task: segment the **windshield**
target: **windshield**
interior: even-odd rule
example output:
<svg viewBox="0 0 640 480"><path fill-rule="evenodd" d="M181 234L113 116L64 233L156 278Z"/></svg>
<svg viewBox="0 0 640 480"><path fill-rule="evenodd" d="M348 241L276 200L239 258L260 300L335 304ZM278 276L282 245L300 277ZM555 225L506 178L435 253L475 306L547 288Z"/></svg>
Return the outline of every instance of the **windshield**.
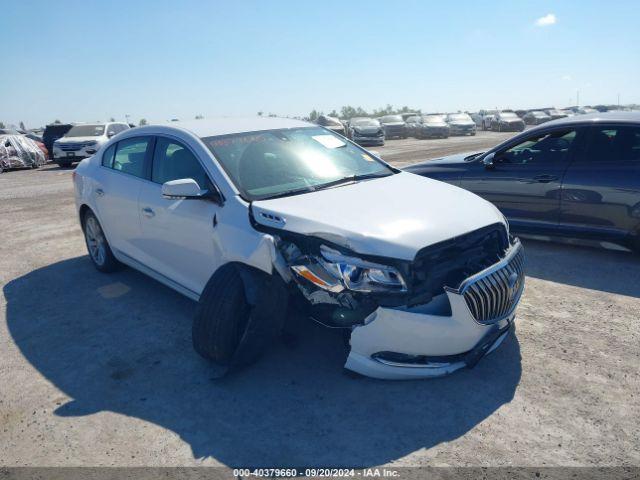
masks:
<svg viewBox="0 0 640 480"><path fill-rule="evenodd" d="M105 127L104 125L79 125L71 128L65 136L68 137L76 137L95 136L99 136L103 135Z"/></svg>
<svg viewBox="0 0 640 480"><path fill-rule="evenodd" d="M547 116L544 112L536 111L537 112L533 112L533 114L534 116L543 117Z"/></svg>
<svg viewBox="0 0 640 480"><path fill-rule="evenodd" d="M507 112L502 112L504 113L500 113L500 117L504 119L519 119L519 118L515 113Z"/></svg>
<svg viewBox="0 0 640 480"><path fill-rule="evenodd" d="M314 191L326 185L346 178L362 176L386 176L395 173L390 168L370 155L364 150L321 128L313 127L261 131L202 138L204 142L222 166L244 198L251 200L257 200L286 195Z"/></svg>
<svg viewBox="0 0 640 480"><path fill-rule="evenodd" d="M443 118L439 116L424 116L423 119L424 123L441 123L443 122Z"/></svg>
<svg viewBox="0 0 640 480"><path fill-rule="evenodd" d="M387 115L389 116L385 116L381 117L380 122L383 123L387 123L402 122L404 121L401 115Z"/></svg>
<svg viewBox="0 0 640 480"><path fill-rule="evenodd" d="M380 126L380 124L377 119L363 118L359 118L355 119L352 119L350 123L355 126L367 126L376 127Z"/></svg>
<svg viewBox="0 0 640 480"><path fill-rule="evenodd" d="M453 114L448 117L450 121L472 121L470 117L466 114Z"/></svg>

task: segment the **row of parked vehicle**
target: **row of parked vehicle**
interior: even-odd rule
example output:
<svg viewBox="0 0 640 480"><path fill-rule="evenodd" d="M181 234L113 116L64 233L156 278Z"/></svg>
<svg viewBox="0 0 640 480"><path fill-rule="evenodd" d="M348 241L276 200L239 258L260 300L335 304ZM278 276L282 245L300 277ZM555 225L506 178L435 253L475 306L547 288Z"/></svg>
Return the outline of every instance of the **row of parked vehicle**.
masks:
<svg viewBox="0 0 640 480"><path fill-rule="evenodd" d="M333 117L322 115L317 119L317 123L356 142L361 145L370 146L383 146L386 139L397 138L405 139L409 137L421 138L446 138L452 135L475 135L477 128L473 119L466 113L432 114L424 115L414 112L400 114L388 115L377 118L363 117L357 117L347 120L343 120Z"/></svg>
<svg viewBox="0 0 640 480"><path fill-rule="evenodd" d="M502 132L517 132L524 131L527 125L539 125L549 121L583 114L598 113L595 109L587 107L573 107L563 110L552 108L537 110L483 110L473 113L422 114L414 112L382 116L378 118L357 117L346 120L324 115L318 116L317 123L362 145L369 146L382 146L388 138L446 138L452 135L475 135L478 129Z"/></svg>
<svg viewBox="0 0 640 480"><path fill-rule="evenodd" d="M573 107L563 110L554 108L523 110L481 110L470 115L477 127L483 130L502 131L520 131L524 130L526 125L539 125L548 121L571 117L584 114L597 113L598 111L589 107Z"/></svg>
<svg viewBox="0 0 640 480"><path fill-rule="evenodd" d="M41 151L45 160L52 160L62 167L69 167L73 164L94 155L111 137L134 126L121 122L107 122L105 123L81 124L71 124L55 123L46 126L41 136L34 132L11 129L0 129L0 136L4 138L6 136L18 136L31 140ZM9 163L5 161L0 166L0 168L21 168L18 162ZM19 145L25 143L13 138L12 143ZM43 162L37 162L26 166L40 166ZM7 137L5 143L10 142Z"/></svg>

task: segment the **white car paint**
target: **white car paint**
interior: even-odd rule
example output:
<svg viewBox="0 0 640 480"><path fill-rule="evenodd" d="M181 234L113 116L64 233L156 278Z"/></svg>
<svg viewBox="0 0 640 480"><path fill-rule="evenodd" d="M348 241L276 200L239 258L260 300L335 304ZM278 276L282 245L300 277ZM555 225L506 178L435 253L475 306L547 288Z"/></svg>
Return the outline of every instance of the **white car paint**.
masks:
<svg viewBox="0 0 640 480"><path fill-rule="evenodd" d="M412 260L421 248L480 228L490 224L503 222L503 216L492 204L479 200L476 195L448 184L409 173L403 172L392 176L319 191L299 196L252 202L256 221L268 225L273 224L259 213L276 215L286 218L286 224L281 228L300 233L324 237L353 250L357 253Z"/></svg>
<svg viewBox="0 0 640 480"><path fill-rule="evenodd" d="M88 207L95 213L118 260L145 273L194 300L198 300L208 280L221 265L230 262L240 262L271 274L281 273L285 281L292 281L274 245L274 236L254 229L249 214L258 222L300 234L313 235L345 246L358 253L411 260L421 248L491 224L506 222L494 206L471 193L453 186L404 172L382 178L349 184L306 194L249 203L241 197L237 189L200 138L241 132L313 126L297 120L254 118L250 119L225 119L142 127L123 132L102 147L96 155L81 162L75 173L76 205L78 209ZM351 351L345 367L366 375L382 378L420 378L443 375L461 366L450 365L439 368L412 368L388 365L372 360L371 354L383 350L425 355L457 355L474 347L487 331L487 327L474 321L460 296L448 293L452 315L431 311L437 304L436 300L421 308L379 308L352 332ZM111 143L134 136L165 136L180 141L193 152L225 200L222 206L207 200L163 198L161 185L101 166L101 155Z"/></svg>

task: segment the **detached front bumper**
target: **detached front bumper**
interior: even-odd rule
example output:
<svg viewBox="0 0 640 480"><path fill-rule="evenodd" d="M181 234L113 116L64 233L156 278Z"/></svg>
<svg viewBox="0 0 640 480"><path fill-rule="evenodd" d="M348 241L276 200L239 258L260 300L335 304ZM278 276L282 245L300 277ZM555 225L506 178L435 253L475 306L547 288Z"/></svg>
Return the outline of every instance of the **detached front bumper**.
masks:
<svg viewBox="0 0 640 480"><path fill-rule="evenodd" d="M366 318L364 324L353 328L351 336L351 350L344 367L366 376L383 379L415 379L444 376L464 367L472 367L484 356L499 346L506 337L514 321L516 308L524 287L523 258L522 248L518 241L510 250L504 259L481 272L463 281L458 289L450 289L427 304L411 308L378 308ZM443 314L448 302L451 314Z"/></svg>

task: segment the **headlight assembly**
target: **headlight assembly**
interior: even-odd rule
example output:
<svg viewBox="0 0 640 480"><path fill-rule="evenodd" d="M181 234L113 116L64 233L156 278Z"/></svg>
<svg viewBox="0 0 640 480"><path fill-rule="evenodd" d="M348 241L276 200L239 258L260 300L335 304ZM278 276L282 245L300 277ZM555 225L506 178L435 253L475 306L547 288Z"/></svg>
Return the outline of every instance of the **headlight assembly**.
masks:
<svg viewBox="0 0 640 480"><path fill-rule="evenodd" d="M397 269L391 266L374 263L355 257L345 255L326 246L321 246L319 255L305 257L305 262L290 267L297 274L322 289L333 292L348 290L365 293L403 293L407 291L406 283Z"/></svg>

